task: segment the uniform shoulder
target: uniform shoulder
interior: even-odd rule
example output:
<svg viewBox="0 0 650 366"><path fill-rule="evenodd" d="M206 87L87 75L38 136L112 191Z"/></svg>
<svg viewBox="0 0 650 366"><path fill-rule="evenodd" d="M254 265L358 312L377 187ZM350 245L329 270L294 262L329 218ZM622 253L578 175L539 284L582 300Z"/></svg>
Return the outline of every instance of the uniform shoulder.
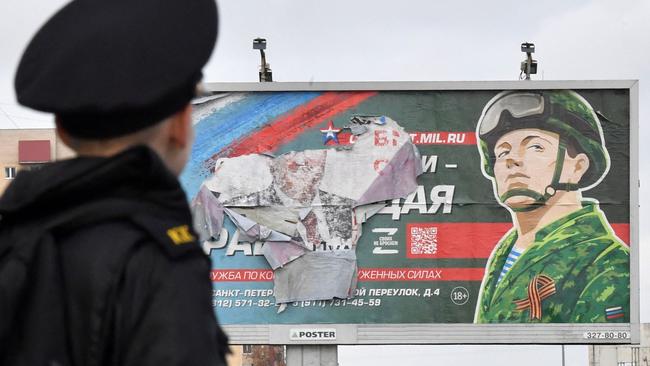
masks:
<svg viewBox="0 0 650 366"><path fill-rule="evenodd" d="M59 241L61 241L68 246L72 246L76 243L84 244L90 247L111 247L131 245L141 242L147 238L148 234L142 229L125 218L115 218L76 227L68 230L55 231Z"/></svg>
<svg viewBox="0 0 650 366"><path fill-rule="evenodd" d="M135 215L131 218L132 222L149 235L152 241L156 242L166 255L172 258L178 258L188 255L204 254L197 240L198 236L192 227L189 214L187 218L171 217L167 217L146 213L140 213Z"/></svg>
<svg viewBox="0 0 650 366"><path fill-rule="evenodd" d="M87 247L92 247L97 251L103 252L109 248L114 248L126 246L141 245L149 246L171 259L177 259L189 255L204 255L196 239L196 235L191 227L191 223L181 220L144 213L135 213L128 217L122 217L112 218L76 227L72 230L65 232L62 240L72 246L76 243L92 243Z"/></svg>
<svg viewBox="0 0 650 366"><path fill-rule="evenodd" d="M611 264L613 261L617 263L620 262L629 263L630 250L629 246L624 243L617 237L613 235L608 235L603 237L597 238L590 241L597 249L597 255L592 262L607 265Z"/></svg>

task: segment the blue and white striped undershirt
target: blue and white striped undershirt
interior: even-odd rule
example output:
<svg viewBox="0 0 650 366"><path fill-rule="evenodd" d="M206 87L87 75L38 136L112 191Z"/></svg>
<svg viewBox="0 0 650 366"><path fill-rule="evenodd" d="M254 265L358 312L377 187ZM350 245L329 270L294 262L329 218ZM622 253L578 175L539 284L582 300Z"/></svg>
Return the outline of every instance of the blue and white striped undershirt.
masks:
<svg viewBox="0 0 650 366"><path fill-rule="evenodd" d="M515 246L513 246L507 258L500 275L497 282L498 284L503 278L510 270L521 254L522 254L523 250L519 251L520 250L517 250Z"/></svg>

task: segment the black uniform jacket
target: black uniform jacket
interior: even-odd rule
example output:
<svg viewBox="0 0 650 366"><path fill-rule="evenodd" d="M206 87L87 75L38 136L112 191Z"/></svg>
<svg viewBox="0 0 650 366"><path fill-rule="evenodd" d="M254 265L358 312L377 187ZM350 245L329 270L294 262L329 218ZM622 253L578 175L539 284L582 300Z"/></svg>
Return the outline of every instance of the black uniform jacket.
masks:
<svg viewBox="0 0 650 366"><path fill-rule="evenodd" d="M19 230L42 230L37 223L45 217L54 217L85 209L83 216L88 224L55 233L54 238L59 247L65 316L68 362L74 365L222 365L227 347L227 339L219 327L211 305L210 262L196 241L186 198L177 180L153 151L145 147L135 147L110 158L78 158L54 163L32 171L21 171L0 200L1 224L18 223ZM40 331L48 321L37 308L26 306L19 318L22 323L8 347L14 364L45 365L49 336ZM106 214L115 207L130 211L128 220ZM30 291L46 293L49 289L41 289L36 282ZM53 301L43 294L41 302Z"/></svg>

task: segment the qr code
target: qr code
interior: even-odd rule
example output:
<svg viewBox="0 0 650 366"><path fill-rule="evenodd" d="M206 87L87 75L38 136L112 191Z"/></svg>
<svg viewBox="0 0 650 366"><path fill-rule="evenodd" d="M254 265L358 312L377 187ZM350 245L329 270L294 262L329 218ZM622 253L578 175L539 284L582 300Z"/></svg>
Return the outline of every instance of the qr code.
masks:
<svg viewBox="0 0 650 366"><path fill-rule="evenodd" d="M410 229L410 248L411 254L418 255L424 254L425 255L434 255L437 251L437 234L438 232L437 227L430 227L412 226Z"/></svg>

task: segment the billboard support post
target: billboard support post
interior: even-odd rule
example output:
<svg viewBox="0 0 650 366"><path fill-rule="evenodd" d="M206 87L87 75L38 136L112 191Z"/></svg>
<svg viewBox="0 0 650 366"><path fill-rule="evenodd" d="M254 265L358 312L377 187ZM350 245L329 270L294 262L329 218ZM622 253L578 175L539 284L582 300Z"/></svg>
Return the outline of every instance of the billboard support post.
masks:
<svg viewBox="0 0 650 366"><path fill-rule="evenodd" d="M288 345L286 351L286 356L287 366L338 366L338 354L336 345Z"/></svg>

